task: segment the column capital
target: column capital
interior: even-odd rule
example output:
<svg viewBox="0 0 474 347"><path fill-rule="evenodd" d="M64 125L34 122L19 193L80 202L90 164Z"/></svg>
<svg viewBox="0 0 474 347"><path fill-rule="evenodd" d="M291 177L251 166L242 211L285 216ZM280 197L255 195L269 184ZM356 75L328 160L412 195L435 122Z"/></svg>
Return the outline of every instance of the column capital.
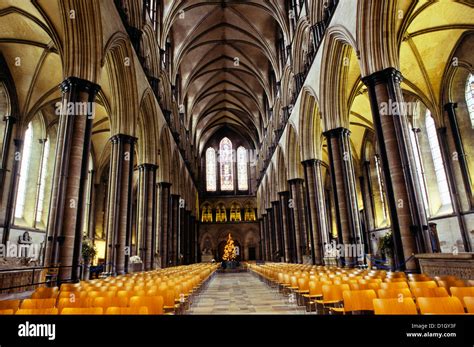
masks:
<svg viewBox="0 0 474 347"><path fill-rule="evenodd" d="M19 119L16 116L12 115L7 115L3 117L3 121L9 121L13 123L17 123L15 122Z"/></svg>
<svg viewBox="0 0 474 347"><path fill-rule="evenodd" d="M290 192L288 191L281 191L283 192L278 192L278 195L282 197L288 196L287 197L290 195Z"/></svg>
<svg viewBox="0 0 474 347"><path fill-rule="evenodd" d="M305 180L301 178L295 178L293 179L288 180L288 182L291 186L291 184L296 184L301 183Z"/></svg>
<svg viewBox="0 0 474 347"><path fill-rule="evenodd" d="M110 139L112 143L124 142L125 143L135 144L137 142L137 138L130 135L124 134L117 134L113 136Z"/></svg>
<svg viewBox="0 0 474 347"><path fill-rule="evenodd" d="M148 163L144 163L139 165L138 166L139 171L156 171L158 169L158 165Z"/></svg>
<svg viewBox="0 0 474 347"><path fill-rule="evenodd" d="M457 103L449 102L444 105L444 110L448 112L453 110L457 108Z"/></svg>
<svg viewBox="0 0 474 347"><path fill-rule="evenodd" d="M342 127L338 127L340 128L336 128L328 130L322 134L327 138L334 138L344 136L349 136L351 133L349 129Z"/></svg>
<svg viewBox="0 0 474 347"><path fill-rule="evenodd" d="M319 159L309 159L301 162L303 166L307 167L308 166L313 166L322 165L323 163L323 161Z"/></svg>
<svg viewBox="0 0 474 347"><path fill-rule="evenodd" d="M385 84L389 82L395 82L400 83L403 81L403 77L400 71L392 67L390 67L383 70L374 73L363 78L362 77L362 82L367 86L374 86L380 84Z"/></svg>
<svg viewBox="0 0 474 347"><path fill-rule="evenodd" d="M158 186L162 188L170 188L172 184L168 182L158 182L157 185Z"/></svg>
<svg viewBox="0 0 474 347"><path fill-rule="evenodd" d="M63 94L73 89L77 89L80 91L89 93L91 96L95 96L101 89L99 85L89 81L74 76L70 76L63 81L60 85L60 88Z"/></svg>

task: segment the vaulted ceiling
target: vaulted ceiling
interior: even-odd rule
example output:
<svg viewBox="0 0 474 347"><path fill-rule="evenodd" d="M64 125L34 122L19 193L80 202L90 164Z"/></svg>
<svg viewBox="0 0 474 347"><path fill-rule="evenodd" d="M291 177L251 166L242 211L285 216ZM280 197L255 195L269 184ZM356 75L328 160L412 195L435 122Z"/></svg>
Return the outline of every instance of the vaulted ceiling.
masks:
<svg viewBox="0 0 474 347"><path fill-rule="evenodd" d="M278 32L285 33L285 4L284 0L266 1L183 1L179 2L168 0L164 2L164 14L170 24L162 34L172 42L174 64L171 78L179 84L181 91L181 98L177 102L185 107L187 117L185 124L192 134L195 147L201 152L208 139L223 127L228 127L252 141L255 147L261 142L263 128L266 124L265 97L272 104L274 96L272 90L269 71L274 71L277 81L281 74L277 57L277 46Z"/></svg>

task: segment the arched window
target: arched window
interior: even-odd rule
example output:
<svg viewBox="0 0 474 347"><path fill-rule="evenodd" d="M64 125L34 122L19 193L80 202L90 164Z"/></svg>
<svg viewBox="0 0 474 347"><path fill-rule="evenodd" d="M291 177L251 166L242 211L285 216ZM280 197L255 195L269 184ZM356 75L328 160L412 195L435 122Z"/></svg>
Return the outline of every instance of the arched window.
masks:
<svg viewBox="0 0 474 347"><path fill-rule="evenodd" d="M27 186L29 171L29 167L31 159L31 153L33 138L33 127L31 123L30 123L25 134L21 159L20 177L19 180L17 193L17 197L15 209L15 218L23 218L27 191Z"/></svg>
<svg viewBox="0 0 474 347"><path fill-rule="evenodd" d="M382 171L380 163L380 159L378 155L375 155L374 159L377 178L378 187L378 191L382 213L382 217L384 222L388 221L387 220L387 212L386 203L385 199L383 182L382 175Z"/></svg>
<svg viewBox="0 0 474 347"><path fill-rule="evenodd" d="M222 191L234 191L233 167L232 142L226 137L220 142L219 151L220 173L221 176L220 187Z"/></svg>
<svg viewBox="0 0 474 347"><path fill-rule="evenodd" d="M472 127L474 130L474 76L473 74L469 74L466 85L466 89L465 94L466 98L466 102L468 109Z"/></svg>
<svg viewBox="0 0 474 347"><path fill-rule="evenodd" d="M50 145L50 141L51 140L47 139L44 145L42 162L40 176L40 183L38 199L37 204L36 217L35 221L40 223L43 219L44 204L47 172L49 160Z"/></svg>
<svg viewBox="0 0 474 347"><path fill-rule="evenodd" d="M237 203L233 203L231 206L230 217L230 221L240 222L241 220L241 207Z"/></svg>
<svg viewBox="0 0 474 347"><path fill-rule="evenodd" d="M216 154L214 149L212 148L208 148L206 152L206 187L207 191L213 192L216 191L216 180L217 182L216 175Z"/></svg>
<svg viewBox="0 0 474 347"><path fill-rule="evenodd" d="M248 161L247 150L243 147L242 146L238 148L237 153L237 160L238 182L238 190L239 190L243 191L248 190L248 178L247 163Z"/></svg>
<svg viewBox="0 0 474 347"><path fill-rule="evenodd" d="M442 157L436 129L434 121L429 110L427 110L426 113L425 124L433 161L435 172L441 202L442 206L451 204L451 199L446 174L444 169L444 165Z"/></svg>
<svg viewBox="0 0 474 347"><path fill-rule="evenodd" d="M413 129L410 132L411 143L414 155L416 170L417 176L419 181L421 185L422 196L424 205L427 210L429 206L424 176L421 156L416 133L420 130L409 126Z"/></svg>

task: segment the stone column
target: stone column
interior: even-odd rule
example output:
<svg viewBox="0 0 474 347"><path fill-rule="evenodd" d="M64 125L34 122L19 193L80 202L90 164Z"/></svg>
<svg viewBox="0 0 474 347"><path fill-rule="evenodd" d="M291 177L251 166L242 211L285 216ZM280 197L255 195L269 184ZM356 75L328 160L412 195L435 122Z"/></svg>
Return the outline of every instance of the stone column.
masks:
<svg viewBox="0 0 474 347"><path fill-rule="evenodd" d="M168 244L168 250L169 248L168 255L169 257L167 261L169 266L175 266L179 262L177 262L179 254L178 244L180 216L179 206L180 195L173 194L171 195L170 210L170 232Z"/></svg>
<svg viewBox="0 0 474 347"><path fill-rule="evenodd" d="M456 112L457 104L455 103L448 103L443 107L447 113L449 121L451 133L457 154L457 161L459 164L462 177L463 181L464 189L466 193L470 208L474 205L473 199L472 184L465 152L459 127L457 120Z"/></svg>
<svg viewBox="0 0 474 347"><path fill-rule="evenodd" d="M269 259L268 255L269 251L268 232L268 220L266 212L265 214L262 214L263 224L263 237L262 241L263 259L266 261L270 260Z"/></svg>
<svg viewBox="0 0 474 347"><path fill-rule="evenodd" d="M268 254L270 262L271 261L275 261L274 257L275 251L275 225L274 220L273 209L272 208L268 208L266 209L267 213L268 224L267 228L268 236L269 253Z"/></svg>
<svg viewBox="0 0 474 347"><path fill-rule="evenodd" d="M163 268L168 266L168 251L169 253L168 245L168 241L170 232L169 225L170 227L169 220L170 211L169 213L170 203L170 188L171 184L166 182L161 182L157 184L158 200L157 221L158 219L157 228L157 237L156 239L158 243L156 246L160 253L161 259L161 267Z"/></svg>
<svg viewBox="0 0 474 347"><path fill-rule="evenodd" d="M294 251L293 233L292 222L290 218L291 212L289 206L290 193L287 191L283 192L278 192L279 196L281 213L280 212L281 220L281 225L283 240L283 250L285 262L297 262L294 258L295 250Z"/></svg>
<svg viewBox="0 0 474 347"><path fill-rule="evenodd" d="M282 230L281 215L280 202L278 201L274 201L270 204L272 204L273 216L274 222L275 240L274 244L275 252L277 255L276 261L280 262L282 257L284 256L283 247Z"/></svg>
<svg viewBox="0 0 474 347"><path fill-rule="evenodd" d="M17 190L19 181L20 167L20 160L13 160L12 172L9 186L5 212L5 217L3 229L3 237L2 244L6 245L9 240L10 235L10 231L13 219L15 204L15 197ZM15 157L17 153L21 154L23 146L23 140L14 139Z"/></svg>
<svg viewBox="0 0 474 347"><path fill-rule="evenodd" d="M197 246L196 237L196 217L191 214L189 224L190 222L189 231L189 237L190 257L190 264L197 263L196 253L197 255L197 249L196 244Z"/></svg>
<svg viewBox="0 0 474 347"><path fill-rule="evenodd" d="M70 279L76 281L80 278L79 267L82 243L82 217L85 201L84 202L90 148L95 96L100 89L98 85L88 81L74 77L69 77L61 85L62 96L61 111L58 123L58 132L55 158L47 233L47 239L45 255L45 266L56 264L63 266L71 266L71 268L63 268L59 273L59 279L65 280Z"/></svg>
<svg viewBox="0 0 474 347"><path fill-rule="evenodd" d="M260 258L261 260L265 260L264 255L264 250L263 252L264 246L264 228L263 219L262 217L258 219L259 224L260 242Z"/></svg>
<svg viewBox="0 0 474 347"><path fill-rule="evenodd" d="M338 230L339 238L339 242L344 244L344 250L354 250L354 246L362 242L361 228L359 216L354 168L350 142L350 130L343 128L337 128L326 132L325 135L327 139L332 183L333 193L336 210L336 223ZM343 260L346 267L350 267L354 266L357 260L353 254L344 254Z"/></svg>
<svg viewBox="0 0 474 347"><path fill-rule="evenodd" d="M307 245L307 227L305 218L304 203L304 194L303 179L293 179L288 181L290 186L290 192L292 201L291 203L292 207L291 209L293 216L293 221L295 238L296 258L297 263L303 263L303 256L306 251Z"/></svg>
<svg viewBox="0 0 474 347"><path fill-rule="evenodd" d="M109 180L107 218L106 226L107 238L107 263L109 266L109 270L118 274L123 274L128 272L128 260L131 253L132 212L132 188L134 153L134 149L136 138L129 135L119 134L111 138L112 147Z"/></svg>
<svg viewBox="0 0 474 347"><path fill-rule="evenodd" d="M1 147L2 151L0 153L1 162L0 163L0 190L3 191L4 184L7 171L7 165L9 157L10 151L11 138L13 133L13 128L17 120L17 118L13 116L5 116L3 120L5 123L5 128L3 136L3 139ZM4 244L7 242L5 240ZM1 200L1 194L0 197Z"/></svg>
<svg viewBox="0 0 474 347"><path fill-rule="evenodd" d="M394 239L395 250L394 259L397 266L400 270L417 271L417 265L414 258L408 260L415 252L431 252L431 244L429 238L427 216L422 197L420 182L417 177L414 156L410 140L406 109L400 84L402 80L402 74L392 67L363 78L363 82L367 85L368 89L377 141L379 146L381 159Z"/></svg>
<svg viewBox="0 0 474 347"><path fill-rule="evenodd" d="M322 181L321 166L322 162L320 160L312 159L303 162L305 174L305 179L307 186L306 194L309 208L309 231L312 236L313 263L317 265L323 264L324 251L323 246L324 242L327 242L327 232L326 209L324 195L324 189Z"/></svg>
<svg viewBox="0 0 474 347"><path fill-rule="evenodd" d="M155 244L156 216L156 174L157 166L153 164L143 164L138 167L139 171L138 204L138 237L137 244L139 247L139 255L143 262L145 271L148 271L152 269L154 264Z"/></svg>

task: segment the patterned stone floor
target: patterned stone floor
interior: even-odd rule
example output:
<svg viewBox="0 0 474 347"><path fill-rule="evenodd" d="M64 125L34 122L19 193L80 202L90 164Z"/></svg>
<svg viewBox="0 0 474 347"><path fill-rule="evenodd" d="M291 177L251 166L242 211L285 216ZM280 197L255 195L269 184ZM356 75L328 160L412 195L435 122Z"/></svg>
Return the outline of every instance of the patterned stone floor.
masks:
<svg viewBox="0 0 474 347"><path fill-rule="evenodd" d="M241 314L245 315L250 314L306 314L304 307L300 307L287 296L280 294L277 289L270 287L264 283L256 276L249 272L242 272L240 273L217 273L211 280L207 288L196 297L190 309L187 314L221 315L234 314Z"/></svg>

